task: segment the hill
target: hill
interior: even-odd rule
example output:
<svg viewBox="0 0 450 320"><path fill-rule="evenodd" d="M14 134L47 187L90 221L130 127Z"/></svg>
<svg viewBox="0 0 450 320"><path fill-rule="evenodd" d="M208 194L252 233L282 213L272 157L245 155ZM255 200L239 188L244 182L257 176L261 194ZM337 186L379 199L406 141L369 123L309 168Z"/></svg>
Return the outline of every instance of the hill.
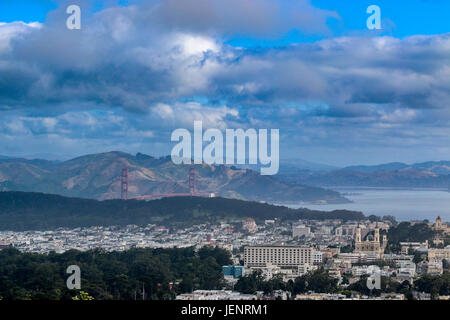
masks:
<svg viewBox="0 0 450 320"><path fill-rule="evenodd" d="M392 163L373 166L353 166L328 172L315 172L309 171L291 175L279 176L285 181L295 183L302 183L310 185L323 187L338 186L356 186L379 187L429 188L443 188L450 189L450 161L440 161L436 162L427 162L408 165L403 163Z"/></svg>
<svg viewBox="0 0 450 320"><path fill-rule="evenodd" d="M91 198L103 200L120 198L120 170L126 166L129 170L129 197L159 193L189 193L188 176L190 165L175 165L169 156L158 158L139 153L135 155L119 152L104 153L88 155L61 162L41 160L13 159L0 159L0 190L12 191L41 192L73 197ZM205 164L195 165L197 172L197 191L202 192L215 193L220 196L239 199L274 202L313 202L344 203L349 201L336 192L295 183L288 183L271 176L263 176L254 171L221 165L217 166Z"/></svg>
<svg viewBox="0 0 450 320"><path fill-rule="evenodd" d="M302 172L306 171L319 172L326 172L336 170L340 168L338 167L320 163L312 162L303 159L297 158L295 159L286 159L280 160L279 174L290 174ZM249 169L257 171L260 171L261 165L251 165L247 164L245 165L236 165L240 168Z"/></svg>
<svg viewBox="0 0 450 320"><path fill-rule="evenodd" d="M320 220L329 219L356 220L364 219L364 215L360 212L342 210L329 212L317 211L305 209L292 209L282 206L276 206L263 203L221 198L183 197L166 198L150 201L126 200L108 200L100 201L91 199L71 198L56 195L37 193L15 192L0 192L0 230L37 230L54 229L60 227L74 228L79 227L116 225L144 225L154 223L161 225L189 225L235 219L241 220L250 217L261 223L266 219L278 218L283 220L316 219Z"/></svg>
<svg viewBox="0 0 450 320"><path fill-rule="evenodd" d="M432 174L439 175L446 175L450 174L450 161L428 161L428 162L409 164L398 162L384 164L371 166L352 166L346 167L341 170L345 171L373 172L386 171L407 171L428 172Z"/></svg>

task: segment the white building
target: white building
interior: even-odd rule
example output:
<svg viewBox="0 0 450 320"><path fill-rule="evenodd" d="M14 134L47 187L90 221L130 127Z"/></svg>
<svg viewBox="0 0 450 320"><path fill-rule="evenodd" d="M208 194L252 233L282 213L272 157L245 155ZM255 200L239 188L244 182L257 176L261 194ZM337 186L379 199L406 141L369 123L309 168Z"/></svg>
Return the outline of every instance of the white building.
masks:
<svg viewBox="0 0 450 320"><path fill-rule="evenodd" d="M256 295L242 294L238 292L235 292L227 290L197 290L191 293L180 294L176 298L176 300L256 300L260 298Z"/></svg>
<svg viewBox="0 0 450 320"><path fill-rule="evenodd" d="M320 251L314 251L313 254L313 264L318 265L322 264L323 262L323 253Z"/></svg>
<svg viewBox="0 0 450 320"><path fill-rule="evenodd" d="M313 265L313 249L309 247L299 246L266 246L262 245L260 246L248 246L244 248L244 265L247 267L265 267L269 265L283 267L288 267L297 268L301 265Z"/></svg>
<svg viewBox="0 0 450 320"><path fill-rule="evenodd" d="M305 236L305 237L309 236L311 232L310 233L310 228L305 226L306 225L296 225L298 226L293 226L292 231L293 237L299 237Z"/></svg>
<svg viewBox="0 0 450 320"><path fill-rule="evenodd" d="M255 233L257 230L257 226L255 220L253 218L249 218L243 221L243 229L249 232L250 233Z"/></svg>

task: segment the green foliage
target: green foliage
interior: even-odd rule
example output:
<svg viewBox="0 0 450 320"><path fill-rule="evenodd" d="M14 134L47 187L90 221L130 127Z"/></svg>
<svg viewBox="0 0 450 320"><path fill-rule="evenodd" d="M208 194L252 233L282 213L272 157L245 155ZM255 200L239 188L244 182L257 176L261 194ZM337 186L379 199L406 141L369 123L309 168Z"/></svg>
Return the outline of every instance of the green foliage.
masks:
<svg viewBox="0 0 450 320"><path fill-rule="evenodd" d="M337 292L338 287L337 286L338 280L329 276L327 272L321 269L312 272L300 277L300 282L304 283L306 291L312 291L318 293L333 293ZM294 289L294 294L297 294ZM297 281L298 277L296 280Z"/></svg>
<svg viewBox="0 0 450 320"><path fill-rule="evenodd" d="M215 223L219 220L224 220L230 217L237 219L252 217L259 222L276 217L283 220L313 219L320 220L330 219L355 220L364 219L364 215L360 212L337 210L330 212L317 211L305 209L292 209L282 206L271 205L263 203L221 198L185 197L176 197L150 201L126 200L112 200L100 201L88 199L70 198L54 195L36 193L14 192L0 192L0 229L17 231L30 230L52 229L60 227L73 228L78 227L118 225L123 226L132 224L141 225L156 223L163 225L179 227L208 222Z"/></svg>
<svg viewBox="0 0 450 320"><path fill-rule="evenodd" d="M402 222L395 226L390 228L387 236L388 238L390 249L393 251L400 251L400 242L424 242L425 240L432 241L435 235L435 233L427 224L423 223L412 224L408 222Z"/></svg>
<svg viewBox="0 0 450 320"><path fill-rule="evenodd" d="M419 251L415 251L414 254L413 262L416 264L417 264L427 259L427 253L424 253Z"/></svg>
<svg viewBox="0 0 450 320"><path fill-rule="evenodd" d="M381 221L381 217L374 215L369 215L368 218L371 222L379 222Z"/></svg>
<svg viewBox="0 0 450 320"><path fill-rule="evenodd" d="M345 245L347 246L343 246L340 248L340 252L343 253L349 253L353 252L354 249L352 245Z"/></svg>
<svg viewBox="0 0 450 320"><path fill-rule="evenodd" d="M361 276L360 280L350 285L346 289L346 291L355 291L368 296L378 296L382 293L397 293L404 294L407 300L413 300L413 290L423 292L430 293L433 299L437 299L439 295L450 295L450 274L446 273L440 276L425 275L415 281L412 285L407 281L400 283L391 278L382 276L381 279L381 289L369 290L367 286L367 275Z"/></svg>
<svg viewBox="0 0 450 320"><path fill-rule="evenodd" d="M80 291L76 296L71 299L74 300L81 300L85 301L90 300L94 300L94 298L88 294L88 293L84 291Z"/></svg>
<svg viewBox="0 0 450 320"><path fill-rule="evenodd" d="M135 249L119 252L107 252L100 250L95 250L84 252L73 250L60 254L53 253L43 254L22 253L14 249L5 249L0 251L0 295L5 299L44 299L55 300L60 299L69 300L75 297L82 300L90 296L96 300L111 299L120 299L124 300L143 299L141 294L143 287L145 291L145 299L173 299L176 294L188 292L197 289L221 289L224 283L223 277L221 273L221 266L231 262L229 253L223 249L204 247L197 254L193 248L158 249ZM65 272L68 265L78 265L81 270L81 290L90 294L86 295L66 288L66 280L69 275Z"/></svg>
<svg viewBox="0 0 450 320"><path fill-rule="evenodd" d="M445 273L439 276L425 275L414 282L417 291L422 292L430 293L432 298L432 299L436 299L440 295L450 295L450 273Z"/></svg>
<svg viewBox="0 0 450 320"><path fill-rule="evenodd" d="M262 291L264 286L265 281L261 271L254 271L253 273L240 277L238 281L235 285L234 290L235 290L242 293L248 294L252 294L256 292L257 291Z"/></svg>
<svg viewBox="0 0 450 320"><path fill-rule="evenodd" d="M266 281L262 275L261 271L256 271L251 274L242 277L241 276L233 289L241 293L252 294L258 291L262 291L267 294L268 294L275 290L286 290L287 286L283 279L281 275L276 275L271 279Z"/></svg>
<svg viewBox="0 0 450 320"><path fill-rule="evenodd" d="M443 262L443 266L444 272L448 272L450 269L450 260L446 259L444 259Z"/></svg>
<svg viewBox="0 0 450 320"><path fill-rule="evenodd" d="M396 218L394 216L390 215L386 215L382 217L382 220L385 221L389 221L393 224L396 225L397 223Z"/></svg>
<svg viewBox="0 0 450 320"><path fill-rule="evenodd" d="M367 281L368 275L363 275L365 276L361 276L360 280L354 283L350 284L346 290L359 292L361 294L371 296L378 296L382 293L394 293L398 292L400 288L403 288L401 284L388 277L381 276L381 282L380 289L376 289L370 290L367 285Z"/></svg>
<svg viewBox="0 0 450 320"><path fill-rule="evenodd" d="M319 293L330 293L337 292L338 288L337 284L338 280L329 276L327 272L321 269L296 278L295 281L283 282L283 281L281 276L275 276L269 280L265 280L260 271L256 271L249 275L240 278L233 289L243 293L247 293L251 294L257 291L263 291L266 293L272 292L274 290L285 290L289 291L294 295L309 291L313 291Z"/></svg>

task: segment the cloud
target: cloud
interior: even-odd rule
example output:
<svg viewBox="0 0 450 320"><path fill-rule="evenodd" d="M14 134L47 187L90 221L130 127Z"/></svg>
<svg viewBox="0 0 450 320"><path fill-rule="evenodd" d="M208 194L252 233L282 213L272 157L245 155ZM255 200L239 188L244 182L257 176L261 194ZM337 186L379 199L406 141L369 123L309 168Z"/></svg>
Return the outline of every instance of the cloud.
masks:
<svg viewBox="0 0 450 320"><path fill-rule="evenodd" d="M61 147L64 143L83 153L116 145L113 149L133 150L143 146L169 141L170 131L179 127L191 128L193 120L203 120L205 127L240 127L279 128L289 153L296 153L297 147L324 148L389 144L385 138L395 136L391 142L397 146L429 143L443 150L446 141L444 132L450 121L450 34L411 37L400 39L383 36L363 37L359 36L330 38L312 43L300 43L282 47L245 49L230 46L225 43L231 36L276 37L296 29L304 33L328 33L327 22L330 18L339 18L338 13L314 8L308 0L283 2L267 0L225 1L176 1L172 0L120 7L111 7L84 18L81 30L73 31L65 29L65 11L61 8L49 14L48 20L42 24L27 24L19 22L0 24L0 135L5 139L0 146L10 150L17 148L9 137L15 137L31 148L44 145L45 138ZM424 135L411 137L411 132Z"/></svg>
<svg viewBox="0 0 450 320"><path fill-rule="evenodd" d="M212 33L224 35L234 35L263 37L272 36L280 36L292 30L300 30L306 33L328 33L327 20L331 18L338 19L339 15L335 12L316 8L312 6L309 0L280 1L268 0L230 0L226 1L216 0L193 0L189 1L179 0L170 0L159 3L149 15L160 24L173 30L186 30L197 33Z"/></svg>
<svg viewBox="0 0 450 320"><path fill-rule="evenodd" d="M11 40L17 40L23 38L21 37L33 30L38 29L42 27L42 26L39 22L27 23L22 22L18 22L8 23L4 23L0 22L0 54L8 53L11 49Z"/></svg>
<svg viewBox="0 0 450 320"><path fill-rule="evenodd" d="M154 123L158 123L163 125L167 128L181 127L182 128L192 128L194 121L202 121L205 128L218 128L223 130L226 129L230 122L238 120L239 116L239 111L225 106L219 107L213 107L202 105L196 102L191 102L189 103L176 103L172 105L162 104L158 104L151 108L149 117L152 118Z"/></svg>
<svg viewBox="0 0 450 320"><path fill-rule="evenodd" d="M140 112L157 103L167 103L203 95L212 101L221 100L238 106L306 104L327 103L330 115L359 116L370 104L419 109L433 109L445 107L449 97L448 77L450 73L449 59L450 35L416 36L401 40L389 37L346 37L329 39L310 44L299 44L286 47L255 50L228 47L212 36L175 32L148 35L143 41L143 33L133 23L134 8L121 8L99 13L100 19L69 41L67 31L53 30L44 27L24 35L18 33L8 54L3 54L0 66L2 104L19 107L29 107L31 101L42 106L55 105L67 102L88 102L105 107L119 107ZM108 19L116 20L126 15L125 35L118 37ZM48 43L43 50L41 43Z"/></svg>
<svg viewBox="0 0 450 320"><path fill-rule="evenodd" d="M66 14L62 7L50 14L47 22L32 32L3 32L4 36L15 39L9 55L2 55L4 65L0 66L3 104L27 107L30 100L42 105L73 101L90 101L108 106L117 106L135 110L144 110L150 104L166 101L172 101L187 96L207 94L216 83L210 82L213 77L221 73L229 61L236 58L235 51L222 45L227 34L235 34L238 30L244 35L258 31L265 35L270 30L282 34L294 28L310 31L326 29L326 19L337 14L312 7L309 1L299 0L283 5L274 0L226 1L214 1L194 0L189 2L170 0L136 6L108 8L85 18L82 29L78 31L65 29ZM16 23L1 27L5 30L23 28L23 24Z"/></svg>

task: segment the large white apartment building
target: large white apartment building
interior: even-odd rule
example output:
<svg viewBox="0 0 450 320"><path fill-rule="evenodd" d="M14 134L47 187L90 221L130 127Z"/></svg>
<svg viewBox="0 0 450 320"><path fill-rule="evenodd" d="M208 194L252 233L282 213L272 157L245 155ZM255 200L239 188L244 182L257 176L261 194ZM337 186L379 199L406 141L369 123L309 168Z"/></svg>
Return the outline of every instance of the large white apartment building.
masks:
<svg viewBox="0 0 450 320"><path fill-rule="evenodd" d="M307 265L312 265L314 260L313 249L309 247L299 246L271 246L263 245L261 246L248 246L244 248L244 265L247 267L264 267L272 265L272 266L285 267L293 267L298 268L298 266Z"/></svg>
<svg viewBox="0 0 450 320"><path fill-rule="evenodd" d="M297 225L292 228L292 233L294 238L297 237L308 236L311 234L310 229L311 228L304 226L306 225Z"/></svg>

